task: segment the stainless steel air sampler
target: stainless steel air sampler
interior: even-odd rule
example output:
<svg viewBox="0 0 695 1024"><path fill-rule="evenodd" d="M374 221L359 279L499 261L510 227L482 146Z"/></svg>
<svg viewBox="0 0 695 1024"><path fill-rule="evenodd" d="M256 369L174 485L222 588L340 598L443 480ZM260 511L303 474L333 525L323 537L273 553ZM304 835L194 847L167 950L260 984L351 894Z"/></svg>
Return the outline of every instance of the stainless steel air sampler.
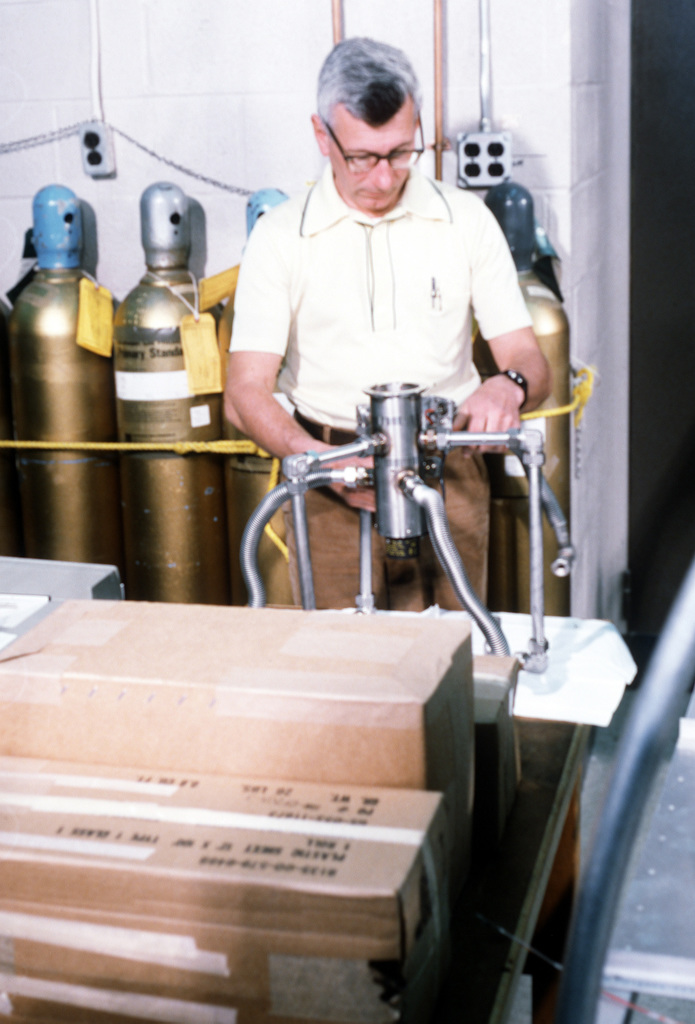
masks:
<svg viewBox="0 0 695 1024"><path fill-rule="evenodd" d="M297 559L303 608L315 608L309 542L304 499L306 490L339 481L350 486L374 486L376 501L376 530L387 541L387 549L393 557L416 555L419 538L427 534L460 602L480 627L491 654L508 655L509 646L496 619L480 601L469 583L465 568L452 540L441 492L425 483L428 478L440 478L445 454L456 446L508 448L521 459L529 482L530 596L532 634L528 651L519 655L526 670L543 673L547 664L547 643L544 633L543 554L542 513L545 508L561 548L560 572L567 572L574 555L568 536L567 524L541 473L544 459L542 434L537 430L522 428L497 432L453 431L454 404L447 399L424 395L424 389L415 384L396 382L367 388L370 404L357 408L358 438L352 443L320 453L310 451L288 457L282 462L286 481L267 494L250 519L242 538L241 561L251 607L265 605L265 592L257 569L258 547L265 524L284 502L291 499L297 545ZM360 611L374 611L371 589L371 514L362 512L360 544L360 592L355 601ZM341 470L325 466L353 456L373 456L374 470L350 467Z"/></svg>

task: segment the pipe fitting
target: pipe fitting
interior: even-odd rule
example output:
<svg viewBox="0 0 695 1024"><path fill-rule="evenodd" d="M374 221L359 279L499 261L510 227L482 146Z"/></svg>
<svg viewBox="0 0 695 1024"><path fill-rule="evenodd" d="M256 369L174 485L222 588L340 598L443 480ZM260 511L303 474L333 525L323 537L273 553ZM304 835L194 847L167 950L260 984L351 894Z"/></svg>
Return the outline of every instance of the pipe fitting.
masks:
<svg viewBox="0 0 695 1024"><path fill-rule="evenodd" d="M563 547L558 551L558 557L551 563L551 570L554 575L560 578L570 576L576 553L574 547L570 545L571 546Z"/></svg>

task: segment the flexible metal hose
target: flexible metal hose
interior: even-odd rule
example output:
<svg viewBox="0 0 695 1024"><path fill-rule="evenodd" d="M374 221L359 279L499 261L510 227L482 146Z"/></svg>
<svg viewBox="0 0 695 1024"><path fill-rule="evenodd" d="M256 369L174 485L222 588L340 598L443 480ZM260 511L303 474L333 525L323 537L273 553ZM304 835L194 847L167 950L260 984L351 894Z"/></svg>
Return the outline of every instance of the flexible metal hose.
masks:
<svg viewBox="0 0 695 1024"><path fill-rule="evenodd" d="M555 494L546 479L541 474L541 499L543 510L555 536L558 549L558 556L553 562L551 568L554 575L564 577L569 575L575 556L575 551L571 541L567 520ZM524 469L528 478L530 470L530 466L524 465Z"/></svg>
<svg viewBox="0 0 695 1024"><path fill-rule="evenodd" d="M266 494L250 516L242 536L240 555L241 570L247 590L249 607L264 607L266 602L265 588L258 567L258 548L266 525L273 515L292 496L297 486L285 481ZM302 482L302 490L328 485L335 482L343 482L345 478L345 471L336 469L322 469L310 472Z"/></svg>
<svg viewBox="0 0 695 1024"><path fill-rule="evenodd" d="M594 1024L604 965L630 851L634 843L647 795L661 759L669 752L680 715L695 672L695 559L669 614L641 685L617 751L613 773L598 822L571 923L555 1018L556 1024Z"/></svg>
<svg viewBox="0 0 695 1024"><path fill-rule="evenodd" d="M506 656L510 655L510 649L498 623L479 599L471 585L459 553L452 539L441 493L426 485L417 474L407 472L401 477L400 486L405 495L424 510L430 537L436 554L461 604L471 614L483 633L492 654Z"/></svg>

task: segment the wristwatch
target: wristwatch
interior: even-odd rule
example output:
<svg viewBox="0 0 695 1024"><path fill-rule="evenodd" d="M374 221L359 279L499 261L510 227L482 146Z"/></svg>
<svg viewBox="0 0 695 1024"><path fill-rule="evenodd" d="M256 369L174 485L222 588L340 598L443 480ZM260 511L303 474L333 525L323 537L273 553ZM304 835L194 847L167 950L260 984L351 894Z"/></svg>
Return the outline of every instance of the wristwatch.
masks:
<svg viewBox="0 0 695 1024"><path fill-rule="evenodd" d="M498 374L506 376L523 390L524 394L524 399L521 404L520 409L525 404L528 398L528 383L525 377L517 371L512 369L506 369Z"/></svg>

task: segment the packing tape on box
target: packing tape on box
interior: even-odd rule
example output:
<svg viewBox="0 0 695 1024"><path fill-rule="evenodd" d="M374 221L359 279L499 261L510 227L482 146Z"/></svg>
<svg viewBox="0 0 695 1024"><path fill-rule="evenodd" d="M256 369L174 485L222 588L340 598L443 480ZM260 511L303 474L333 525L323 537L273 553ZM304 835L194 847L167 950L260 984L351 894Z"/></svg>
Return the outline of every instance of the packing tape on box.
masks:
<svg viewBox="0 0 695 1024"><path fill-rule="evenodd" d="M63 814L126 818L173 824L317 836L336 839L369 841L379 843L419 846L425 837L425 831L418 829L371 825L356 825L342 821L320 821L313 819L288 818L188 807L166 807L160 804L148 802L134 802L78 797L67 797L1 792L0 807L23 809L37 813ZM0 844L18 845L11 840L12 833L0 833ZM115 845L102 842L101 847ZM99 852L85 848L85 852Z"/></svg>
<svg viewBox="0 0 695 1024"><path fill-rule="evenodd" d="M11 1019L14 1014L13 997L33 999L61 1005L145 1020L162 1022L166 1024L237 1024L237 1013L235 1009L159 997L67 984L5 974L0 974L0 1013Z"/></svg>
<svg viewBox="0 0 695 1024"><path fill-rule="evenodd" d="M10 703L45 704L57 705L64 691L62 680L63 674L68 671L74 660L68 656L44 655L39 652L33 652L25 657L19 655L16 660L23 660L24 664L19 668L8 656L3 663L11 661L6 673L0 663L0 700Z"/></svg>
<svg viewBox="0 0 695 1024"><path fill-rule="evenodd" d="M275 670L249 670L244 674L249 691L239 690L233 679L195 689L176 682L162 686L155 680L139 681L134 685L110 678L97 682L83 679L73 673L75 658L31 652L7 663L0 661L0 701L41 705L59 705L64 697L72 698L73 702L95 701L111 707L117 702L134 699L140 708L150 711L163 704L168 712L177 708L185 715L192 703L200 712L202 698L208 693L207 708L213 716L323 725L344 725L394 730L417 728L422 716L418 703L384 698L381 704L374 702L373 693L389 686L391 680L372 675L365 683L364 693L359 691L357 677L346 674L342 683L343 691L350 696L334 699L327 693L324 700L318 701L315 694L306 693L306 673ZM337 682L340 677L333 672L332 679ZM21 660L25 663L19 669L17 662Z"/></svg>
<svg viewBox="0 0 695 1024"><path fill-rule="evenodd" d="M182 789L178 783L150 782L125 778L82 775L75 775L38 770L30 771L5 770L0 766L0 794L3 784L9 785L15 790L20 790L22 785L28 785L32 793L41 788L42 793L48 794L54 786L120 793L130 793L142 796L147 795L166 797L173 797ZM41 768L48 762L42 761ZM0 764L4 761L0 755Z"/></svg>
<svg viewBox="0 0 695 1024"><path fill-rule="evenodd" d="M0 847L70 854L79 854L84 856L107 857L133 861L145 861L154 853L153 849L109 842L102 840L72 839L59 836L45 836L21 832L17 831L0 831Z"/></svg>
<svg viewBox="0 0 695 1024"><path fill-rule="evenodd" d="M230 686L223 682L215 687L214 714L225 717L239 717L285 722L334 726L345 725L357 728L375 728L392 730L415 729L422 720L422 707L416 702L403 697L384 696L392 684L392 680L374 675L362 681L354 675L331 672L331 684L343 692L341 696L324 691L321 700L317 700L318 690L307 691L307 671L250 669L244 673L249 691L239 690L230 679ZM374 697L374 693L382 693L378 701Z"/></svg>
<svg viewBox="0 0 695 1024"><path fill-rule="evenodd" d="M226 955L199 949L193 937L180 934L157 932L21 913L0 911L0 935L9 940L22 940L103 955L228 978L230 974ZM14 955L12 947L3 949L3 968L14 968Z"/></svg>

